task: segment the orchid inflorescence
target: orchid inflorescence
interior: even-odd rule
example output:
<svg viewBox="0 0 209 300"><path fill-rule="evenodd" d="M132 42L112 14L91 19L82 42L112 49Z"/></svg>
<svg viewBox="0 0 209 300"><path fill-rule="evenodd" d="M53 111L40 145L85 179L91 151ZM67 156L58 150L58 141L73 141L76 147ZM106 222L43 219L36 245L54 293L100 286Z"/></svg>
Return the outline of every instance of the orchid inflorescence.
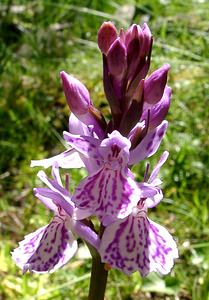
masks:
<svg viewBox="0 0 209 300"><path fill-rule="evenodd" d="M103 61L103 78L105 94L110 106L111 118L107 121L99 110L94 107L87 89L81 82L63 71L60 73L66 98L71 111L69 119L69 130L64 132L64 139L69 147L66 151L52 158L31 162L31 166L52 167L52 179L47 177L44 171L39 171L38 176L47 187L35 188L34 193L54 214L52 221L47 225L26 236L24 240L19 243L19 247L12 252L12 256L16 263L24 272L29 271L39 273L51 272L65 265L74 255L78 247L77 237L82 239L101 257L101 262L112 268L118 269L128 274L138 270L143 277L153 271L163 274L169 273L178 255L177 247L173 238L165 228L149 219L147 215L147 210L159 204L163 197L160 187L161 181L158 176L161 167L165 162L168 156L168 151L164 152L154 169L150 172L148 163L142 183L137 182L132 172L131 167L156 153L166 131L168 122L164 120L170 107L171 89L166 84L169 67L167 63L147 77L149 70L153 38L147 23L141 26L134 24L125 32L122 28L118 34L113 22L104 22L98 32L98 45L102 53ZM71 169L85 167L88 174L78 185L71 195L69 188L69 176L67 174L63 185L59 172L59 168ZM94 225L95 216L100 221L100 231Z"/></svg>

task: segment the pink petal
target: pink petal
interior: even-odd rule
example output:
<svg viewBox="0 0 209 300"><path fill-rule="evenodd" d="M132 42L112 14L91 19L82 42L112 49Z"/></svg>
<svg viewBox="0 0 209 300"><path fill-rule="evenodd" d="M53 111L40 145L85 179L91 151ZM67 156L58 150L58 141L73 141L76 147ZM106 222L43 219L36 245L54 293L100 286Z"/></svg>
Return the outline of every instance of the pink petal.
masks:
<svg viewBox="0 0 209 300"><path fill-rule="evenodd" d="M68 144L80 153L89 158L93 157L93 158L97 159L97 157L95 157L97 154L97 148L100 144L102 142L98 139L92 137L86 136L82 136L70 134L70 133L65 131L63 134L65 139Z"/></svg>
<svg viewBox="0 0 209 300"><path fill-rule="evenodd" d="M174 264L174 259L178 258L178 251L177 246L175 241L166 228L154 222L149 219L147 219L149 226L149 234L150 242L151 242L149 255L150 259L150 265L152 268L152 270L164 275L169 273Z"/></svg>
<svg viewBox="0 0 209 300"><path fill-rule="evenodd" d="M163 121L159 126L152 131L149 132L138 146L130 152L130 156L129 163L131 165L135 164L144 159L153 155L158 149L165 133L168 125L168 121Z"/></svg>
<svg viewBox="0 0 209 300"><path fill-rule="evenodd" d="M156 193L154 196L149 196L148 199L147 197L145 201L147 209L148 208L152 208L158 205L163 198L163 194L160 188L155 187Z"/></svg>
<svg viewBox="0 0 209 300"><path fill-rule="evenodd" d="M169 152L168 151L164 151L157 164L154 168L152 172L148 181L150 183L152 183L156 178L160 170L160 169L167 159L169 154Z"/></svg>
<svg viewBox="0 0 209 300"><path fill-rule="evenodd" d="M108 133L108 138L104 139L101 143L98 149L98 151L101 155L105 163L110 165L115 169L117 164L119 168L123 168L128 165L129 155L129 149L131 148L131 144L130 140L123 136L117 131L116 130L109 134Z"/></svg>
<svg viewBox="0 0 209 300"><path fill-rule="evenodd" d="M79 221L73 221L73 229L75 233L85 241L89 243L91 245L96 249L98 250L100 243L100 239L97 233L94 231L88 226L87 226L83 223Z"/></svg>
<svg viewBox="0 0 209 300"><path fill-rule="evenodd" d="M89 129L88 126L83 123L72 113L71 112L69 119L69 131L71 134L78 135L88 135L86 136L90 135Z"/></svg>
<svg viewBox="0 0 209 300"><path fill-rule="evenodd" d="M175 241L166 229L150 220L146 216L146 211L141 210L138 215L131 215L125 219L114 223L107 227L106 228L103 235L99 251L103 262L110 264L114 268L121 269L124 273L129 274L135 271L139 271L142 276L146 276L150 272L155 271L161 274L165 274L169 273L174 263L174 259L178 257L178 252Z"/></svg>
<svg viewBox="0 0 209 300"><path fill-rule="evenodd" d="M56 213L59 212L60 207L61 207L65 210L68 215L72 216L74 212L74 204L71 200L71 196L68 191L67 189L63 188L59 172L59 168L57 166L53 165L52 170L53 179L48 178L44 171L39 171L38 173L38 177L49 187L47 188L35 188L34 191L35 196L39 198L45 205Z"/></svg>
<svg viewBox="0 0 209 300"><path fill-rule="evenodd" d="M151 208L157 205L163 199L163 195L161 189L153 185L146 183L145 183L138 184L138 185L141 191L141 198L146 199L145 201L146 205L146 208Z"/></svg>
<svg viewBox="0 0 209 300"><path fill-rule="evenodd" d="M37 176L48 186L51 191L59 194L63 197L64 197L70 202L71 197L69 192L58 183L56 181L49 178L47 176L44 171L42 171L42 170L38 172Z"/></svg>
<svg viewBox="0 0 209 300"><path fill-rule="evenodd" d="M153 105L151 105L145 102L143 108L143 113L141 117L141 120L147 120L148 116L148 109L149 111L149 131L157 127L165 118L168 112L170 106L171 98L171 94L172 92L170 87L166 86L164 92L164 93L160 101L157 103Z"/></svg>
<svg viewBox="0 0 209 300"><path fill-rule="evenodd" d="M47 188L34 188L33 191L35 196L39 199L40 199L43 204L51 210L55 212L56 213L58 212L58 208L56 204L53 201L54 195L55 193Z"/></svg>
<svg viewBox="0 0 209 300"><path fill-rule="evenodd" d="M55 216L49 225L45 226L26 236L24 240L19 243L19 247L15 249L12 253L12 257L18 266L25 272L29 270L32 272L41 273L52 272L66 264L72 257L75 253L77 249L77 243L74 238L71 232L69 232L64 221L58 216Z"/></svg>
<svg viewBox="0 0 209 300"><path fill-rule="evenodd" d="M157 187L154 186L145 182L138 184L139 187L141 192L141 198L155 197L154 196L159 192Z"/></svg>

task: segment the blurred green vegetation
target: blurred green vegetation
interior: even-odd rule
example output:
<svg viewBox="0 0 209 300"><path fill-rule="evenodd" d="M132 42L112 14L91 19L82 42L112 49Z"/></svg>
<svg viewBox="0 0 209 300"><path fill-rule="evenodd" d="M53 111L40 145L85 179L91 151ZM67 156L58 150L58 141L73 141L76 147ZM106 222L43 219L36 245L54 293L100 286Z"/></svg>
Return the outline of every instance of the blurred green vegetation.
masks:
<svg viewBox="0 0 209 300"><path fill-rule="evenodd" d="M67 128L69 112L60 83L59 73L62 69L74 75L86 84L96 105L107 116L109 112L102 88L102 70L101 57L96 44L98 28L104 20L113 20L117 26L127 28L129 24L148 22L154 36L154 44L151 71L165 63L170 63L171 67L169 82L173 90L172 104L168 117L170 125L165 139L158 154L150 159L152 166L164 149L170 150L170 158L160 173L165 182L163 188L165 197L161 204L150 213L152 219L167 227L178 241L180 257L170 275L162 278L153 273L144 280L135 272L130 278L115 270L110 271L106 299L133 300L141 299L188 300L209 300L209 195L208 191L209 147L209 95L209 50L209 2L202 0L185 1L173 0L80 0L44 0L22 1L2 0L0 6L0 138L0 196L0 231L0 299L39 299L86 299L91 265L88 252L82 244L77 256L66 266L52 275L22 275L11 259L10 251L15 248L24 235L47 223L51 216L32 194L32 188L41 184L36 178L37 168L31 169L29 165L31 159L46 158L63 151L62 132ZM144 164L134 168L135 175L140 179L144 169ZM83 174L73 170L72 181L75 185Z"/></svg>

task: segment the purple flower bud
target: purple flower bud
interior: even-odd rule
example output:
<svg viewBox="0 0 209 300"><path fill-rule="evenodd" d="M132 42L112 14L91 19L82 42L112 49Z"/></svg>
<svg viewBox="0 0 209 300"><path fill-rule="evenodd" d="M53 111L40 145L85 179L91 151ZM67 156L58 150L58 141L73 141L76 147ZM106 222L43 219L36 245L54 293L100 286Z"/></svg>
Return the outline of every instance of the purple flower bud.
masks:
<svg viewBox="0 0 209 300"><path fill-rule="evenodd" d="M123 116L121 120L120 127L120 131L125 137L130 131L136 124L139 120L141 116L143 107L143 102L142 100L143 96L143 92L144 80L141 80L134 94L131 102L129 107L127 111Z"/></svg>
<svg viewBox="0 0 209 300"><path fill-rule="evenodd" d="M69 106L71 111L77 116L78 115L82 115L87 113L90 105L92 105L92 102L91 102L89 93L87 89L80 81L66 73L67 72L62 71L60 74L62 80L64 92Z"/></svg>
<svg viewBox="0 0 209 300"><path fill-rule="evenodd" d="M164 66L160 68L155 71L145 80L144 89L144 101L150 104L155 104L162 98L167 80L167 75L170 67L169 64L165 64Z"/></svg>
<svg viewBox="0 0 209 300"><path fill-rule="evenodd" d="M143 38L143 44L141 48L141 56L145 56L150 55L151 51L152 43L152 35L150 30L147 24L145 23L144 23L141 29L142 30Z"/></svg>
<svg viewBox="0 0 209 300"><path fill-rule="evenodd" d="M144 110L142 115L141 120L147 120L148 110L150 111L149 122L148 129L149 131L152 129L157 127L165 118L168 112L170 105L172 91L170 87L166 86L164 92L162 99L159 102L154 105L150 106L150 105L145 103L144 106Z"/></svg>
<svg viewBox="0 0 209 300"><path fill-rule="evenodd" d="M122 76L124 72L126 69L127 62L126 61L126 49L124 45L121 41L120 38L117 38L111 46L107 54L107 59L109 72L113 75L116 76Z"/></svg>
<svg viewBox="0 0 209 300"><path fill-rule="evenodd" d="M125 36L126 34L123 28L121 28L120 31L119 35L120 39L124 44L125 42Z"/></svg>
<svg viewBox="0 0 209 300"><path fill-rule="evenodd" d="M126 33L125 40L125 44L127 48L127 57L128 69L127 74L128 72L128 78L132 80L134 75L136 71L139 66L140 62L140 55L141 49L143 42L143 37L141 28L139 25L133 24L128 30Z"/></svg>
<svg viewBox="0 0 209 300"><path fill-rule="evenodd" d="M94 125L94 130L99 137L103 136L106 127L106 123L101 113L93 106L89 93L87 89L80 81L66 73L63 70L60 74L63 83L63 87L66 98L71 111L81 122L87 125Z"/></svg>
<svg viewBox="0 0 209 300"><path fill-rule="evenodd" d="M110 22L104 22L100 28L98 32L98 45L102 53L103 53L106 55L111 45L115 40L117 37L117 30L112 22L108 21Z"/></svg>
<svg viewBox="0 0 209 300"><path fill-rule="evenodd" d="M129 44L133 39L140 39L140 38L142 35L141 29L139 25L134 24L132 25L131 25L129 29L127 31L125 35L125 42L127 48Z"/></svg>

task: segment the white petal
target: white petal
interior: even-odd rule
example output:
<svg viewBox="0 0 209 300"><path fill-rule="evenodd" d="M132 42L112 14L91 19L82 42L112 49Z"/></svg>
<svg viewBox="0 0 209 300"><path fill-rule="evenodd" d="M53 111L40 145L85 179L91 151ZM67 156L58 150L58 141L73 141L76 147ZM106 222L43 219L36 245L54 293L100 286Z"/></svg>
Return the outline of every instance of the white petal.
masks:
<svg viewBox="0 0 209 300"><path fill-rule="evenodd" d="M119 221L112 224L105 229L100 246L99 251L103 262L110 264L114 268L121 269L124 273L129 274L135 271L139 271L142 276L146 276L150 272L155 271L161 274L165 274L169 273L174 263L174 259L178 257L178 250L175 241L165 228L148 219L145 211L141 210L137 215L135 214L131 215L125 219Z"/></svg>
<svg viewBox="0 0 209 300"><path fill-rule="evenodd" d="M46 168L50 167L51 166L52 166L56 161L59 167L68 169L73 168L79 168L84 167L84 164L79 155L79 154L72 149L69 149L60 154L50 158L41 160L32 160L31 163L30 167L40 166Z"/></svg>
<svg viewBox="0 0 209 300"><path fill-rule="evenodd" d="M32 272L41 273L52 272L66 264L72 257L75 253L77 249L77 243L74 238L72 233L66 228L66 224L59 216L55 216L49 224L26 236L24 240L19 243L19 247L13 251L12 256L18 266L25 272L29 270Z"/></svg>

